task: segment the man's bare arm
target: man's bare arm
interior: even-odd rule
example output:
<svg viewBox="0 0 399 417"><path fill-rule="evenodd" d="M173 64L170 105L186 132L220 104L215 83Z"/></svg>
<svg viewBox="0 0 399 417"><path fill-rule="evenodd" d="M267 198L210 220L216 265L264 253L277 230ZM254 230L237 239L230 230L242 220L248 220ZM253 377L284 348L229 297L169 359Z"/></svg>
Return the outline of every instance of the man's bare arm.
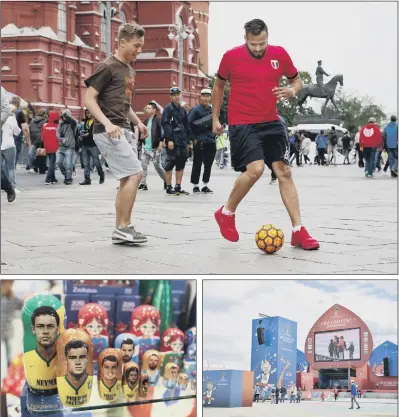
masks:
<svg viewBox="0 0 399 417"><path fill-rule="evenodd" d="M22 123L21 126L21 128L27 144L30 144L30 132L29 127L27 123Z"/></svg>
<svg viewBox="0 0 399 417"><path fill-rule="evenodd" d="M140 125L138 124L142 123L138 116L135 113L132 109L131 106L128 115L128 119L136 125Z"/></svg>
<svg viewBox="0 0 399 417"><path fill-rule="evenodd" d="M294 78L295 79L289 80L290 84L290 86L296 94L303 88L303 83L301 78L298 73L298 75Z"/></svg>
<svg viewBox="0 0 399 417"><path fill-rule="evenodd" d="M112 124L110 121L104 114L101 110L98 104L97 100L98 92L91 86L89 86L86 90L84 100L84 105L98 122L102 124L104 126Z"/></svg>
<svg viewBox="0 0 399 417"><path fill-rule="evenodd" d="M223 101L225 85L226 85L226 80L223 80L216 76L216 77L212 92L212 113L213 121L214 123L219 121L219 117L221 106Z"/></svg>

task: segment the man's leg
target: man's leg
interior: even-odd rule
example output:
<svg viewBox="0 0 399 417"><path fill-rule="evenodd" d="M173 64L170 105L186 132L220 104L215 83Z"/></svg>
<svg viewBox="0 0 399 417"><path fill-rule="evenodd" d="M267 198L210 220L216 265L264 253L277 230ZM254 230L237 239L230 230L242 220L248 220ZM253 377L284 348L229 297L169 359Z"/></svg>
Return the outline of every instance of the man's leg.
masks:
<svg viewBox="0 0 399 417"><path fill-rule="evenodd" d="M17 139L16 141L15 139L16 152L15 165L14 163L16 169L16 166L19 161L20 155L22 148L22 140L24 139Z"/></svg>
<svg viewBox="0 0 399 417"><path fill-rule="evenodd" d="M7 175L13 187L16 187L15 172L15 167L16 149L15 147L11 147L2 151L2 155L4 158L7 171Z"/></svg>
<svg viewBox="0 0 399 417"><path fill-rule="evenodd" d="M92 157L95 168L96 167L98 175L99 175L100 179L100 183L101 185L104 181L104 172L99 158L100 154L99 150L97 146L93 146L89 148L89 151Z"/></svg>
<svg viewBox="0 0 399 417"><path fill-rule="evenodd" d="M204 166L204 170L202 179L204 186L205 187L206 187L210 180L211 173L213 162L215 158L216 150L216 145L212 143L209 143L204 145L203 160Z"/></svg>
<svg viewBox="0 0 399 417"><path fill-rule="evenodd" d="M179 150L178 154L176 158L176 182L175 191L179 193L179 194L183 194L188 195L189 193L183 190L181 186L185 167L187 159L188 159L188 151L187 147L180 147Z"/></svg>
<svg viewBox="0 0 399 417"><path fill-rule="evenodd" d="M58 149L56 156L56 164L64 177L64 179L66 179L65 177L66 173L64 165L64 161L65 157L64 150Z"/></svg>
<svg viewBox="0 0 399 417"><path fill-rule="evenodd" d="M159 150L155 150L154 152L153 150L153 161L154 167L160 178L165 182L165 172L161 164L161 153Z"/></svg>
<svg viewBox="0 0 399 417"><path fill-rule="evenodd" d="M33 144L29 146L28 153L28 164L26 168L29 169L33 169L34 165L35 165L36 155L36 149L37 149L36 145L33 145Z"/></svg>
<svg viewBox="0 0 399 417"><path fill-rule="evenodd" d="M260 161L255 161L247 165L247 170L240 175L236 180L230 195L228 201L225 206L226 211L233 213L235 212L239 204L242 200L245 197L252 187L263 174L265 165L263 160L258 160Z"/></svg>
<svg viewBox="0 0 399 417"><path fill-rule="evenodd" d="M280 160L280 161L273 162L272 167L276 175L279 180L279 184L280 192L283 202L290 216L293 227L299 226L301 225L300 214L299 201L297 191L294 182L292 178L291 169L284 161Z"/></svg>
<svg viewBox="0 0 399 417"><path fill-rule="evenodd" d="M91 183L90 172L90 154L89 147L86 146L82 146L81 152L83 167L84 165L84 182L80 183L81 184L87 184Z"/></svg>
<svg viewBox="0 0 399 417"><path fill-rule="evenodd" d="M272 167L279 181L279 185L281 197L290 217L292 223L293 229L291 241L291 246L299 246L306 250L318 249L320 245L317 240L311 237L305 228L301 224L299 201L297 191L292 176L290 167L283 160L279 160L272 163Z"/></svg>
<svg viewBox="0 0 399 417"><path fill-rule="evenodd" d="M66 178L68 181L72 181L73 163L73 161L75 153L74 149L67 149L65 152L65 161L64 159L65 173Z"/></svg>
<svg viewBox="0 0 399 417"><path fill-rule="evenodd" d="M202 144L198 141L197 141L193 148L193 162L190 182L194 185L194 187L198 186L200 178L201 170L204 157L204 151L203 144Z"/></svg>
<svg viewBox="0 0 399 417"><path fill-rule="evenodd" d="M120 179L120 186L117 194L115 203L116 211L116 228L125 228L131 225L131 217L134 204L137 194L138 187L142 178L142 173L134 175Z"/></svg>
<svg viewBox="0 0 399 417"><path fill-rule="evenodd" d="M146 186L146 182L148 171L148 167L150 162L152 158L148 151L146 150L145 149L142 153L141 158L141 163L143 171L142 179L141 180L140 188L145 188L141 186L144 185Z"/></svg>

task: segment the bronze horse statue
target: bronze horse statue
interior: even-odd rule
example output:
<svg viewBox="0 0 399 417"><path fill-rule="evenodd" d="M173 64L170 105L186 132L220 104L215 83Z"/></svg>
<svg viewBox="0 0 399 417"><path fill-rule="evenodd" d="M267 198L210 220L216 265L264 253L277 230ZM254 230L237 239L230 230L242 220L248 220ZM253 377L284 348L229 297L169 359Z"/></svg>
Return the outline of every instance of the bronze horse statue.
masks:
<svg viewBox="0 0 399 417"><path fill-rule="evenodd" d="M321 110L321 113L324 117L326 106L330 100L337 112L340 112L335 102L334 97L336 88L338 83L343 87L343 75L339 74L332 77L330 81L324 85L322 91L319 86L320 85L315 84L305 85L303 89L299 91L297 95L298 99L297 105L301 108L304 103L308 97L321 98L325 98L326 100Z"/></svg>

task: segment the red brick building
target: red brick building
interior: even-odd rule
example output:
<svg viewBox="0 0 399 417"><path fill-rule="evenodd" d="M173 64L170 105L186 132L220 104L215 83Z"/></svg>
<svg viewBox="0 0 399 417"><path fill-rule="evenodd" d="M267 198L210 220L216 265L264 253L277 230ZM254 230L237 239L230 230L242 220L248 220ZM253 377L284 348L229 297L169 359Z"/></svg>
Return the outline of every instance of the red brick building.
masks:
<svg viewBox="0 0 399 417"><path fill-rule="evenodd" d="M106 37L105 2L91 1L75 1L61 2L55 1L29 2L29 8L22 7L22 2L2 1L0 7L2 19L1 38L1 62L2 84L7 90L22 97L37 107L60 108L66 105L78 116L82 116L84 89L84 79L92 73L99 62L105 57ZM133 109L140 114L145 104L154 99L163 106L169 102L169 87L179 84L178 41L168 39L169 25L181 23L194 27L195 40L184 42L183 91L183 100L191 105L197 104L200 90L209 84L204 72L208 71L208 24L209 2L177 2L114 1L110 4L117 12L111 23L111 37L112 53L117 48L116 37L119 25L125 22L134 21L143 26L146 31L144 49L134 66L137 73L135 93L132 102Z"/></svg>

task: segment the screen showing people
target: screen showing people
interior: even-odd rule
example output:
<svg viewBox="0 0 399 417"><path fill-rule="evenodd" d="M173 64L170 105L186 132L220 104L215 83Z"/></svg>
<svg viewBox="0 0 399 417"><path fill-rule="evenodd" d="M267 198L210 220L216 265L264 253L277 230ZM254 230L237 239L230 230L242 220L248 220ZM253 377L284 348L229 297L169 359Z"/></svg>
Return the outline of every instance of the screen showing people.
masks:
<svg viewBox="0 0 399 417"><path fill-rule="evenodd" d="M343 330L339 330L328 332L315 333L315 361L330 361L353 360L360 360L360 329L347 329Z"/></svg>

